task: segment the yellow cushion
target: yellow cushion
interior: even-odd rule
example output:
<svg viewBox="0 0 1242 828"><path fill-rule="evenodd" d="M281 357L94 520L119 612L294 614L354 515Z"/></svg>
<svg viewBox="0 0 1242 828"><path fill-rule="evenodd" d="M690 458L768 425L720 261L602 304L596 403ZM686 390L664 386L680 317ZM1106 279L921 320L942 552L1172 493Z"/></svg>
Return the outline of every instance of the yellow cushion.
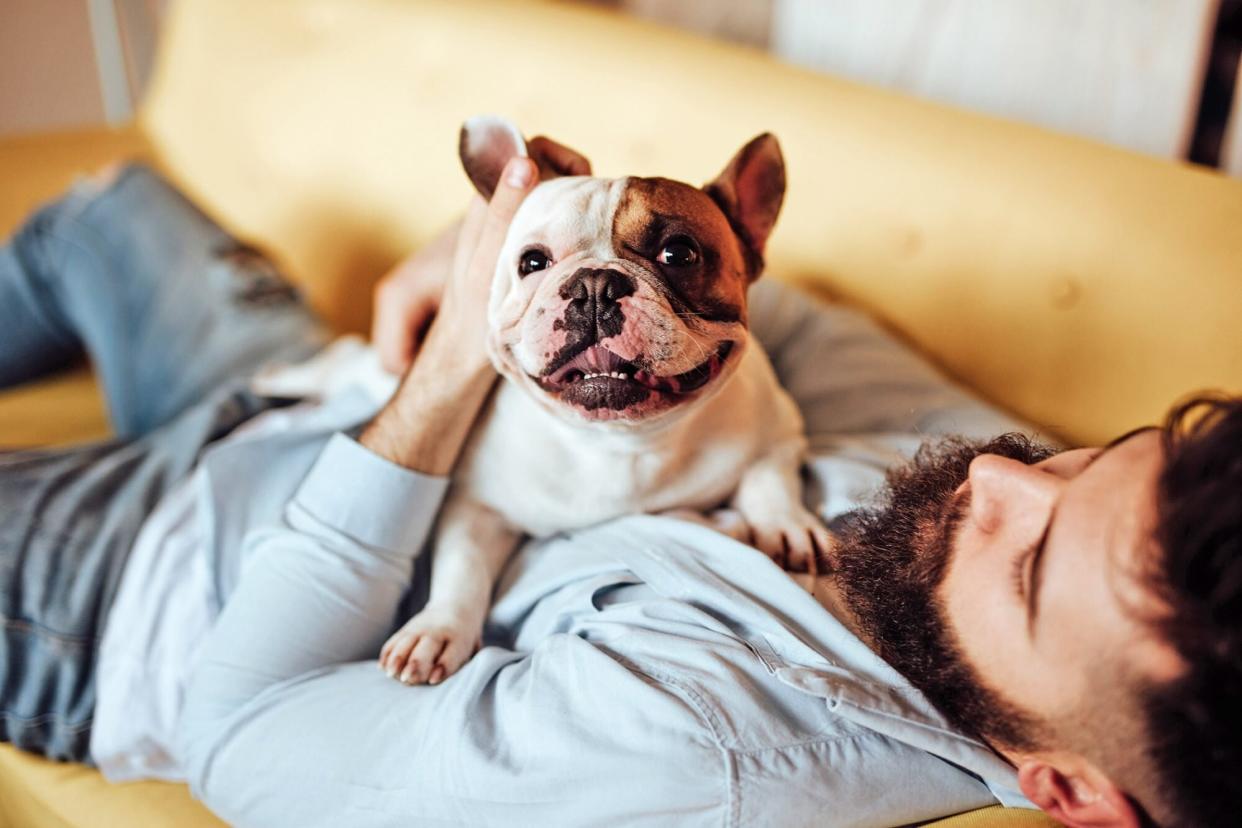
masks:
<svg viewBox="0 0 1242 828"><path fill-rule="evenodd" d="M191 798L186 786L160 782L145 782L111 785L97 772L85 766L50 762L18 751L9 745L0 745L0 828L155 828L221 828L224 824Z"/></svg>
<svg viewBox="0 0 1242 828"><path fill-rule="evenodd" d="M159 74L144 109L144 124L170 167L232 225L270 242L311 286L315 301L343 326L361 329L368 315L369 279L460 211L469 188L454 155L457 126L467 115L489 111L509 114L529 133L548 133L586 151L601 174L658 173L700 182L709 178L749 136L768 129L780 136L789 166L789 199L771 244L772 272L819 286L873 310L959 377L995 401L1073 440L1098 443L1133 425L1154 420L1183 392L1208 384L1242 390L1237 321L1242 315L1239 264L1242 254L1242 181L1077 139L925 103L791 68L762 54L578 6L507 0L395 2L388 0L184 0L174 8Z"/></svg>
<svg viewBox="0 0 1242 828"><path fill-rule="evenodd" d="M1031 810L1007 809L995 806L962 814L925 824L924 828L1055 828L1058 824L1040 812Z"/></svg>

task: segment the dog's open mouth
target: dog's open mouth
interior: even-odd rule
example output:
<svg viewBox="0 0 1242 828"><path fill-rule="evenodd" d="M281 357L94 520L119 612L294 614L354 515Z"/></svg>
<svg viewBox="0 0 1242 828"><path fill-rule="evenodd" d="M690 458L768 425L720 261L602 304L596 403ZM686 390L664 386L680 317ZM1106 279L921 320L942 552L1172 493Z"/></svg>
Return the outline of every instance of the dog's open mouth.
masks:
<svg viewBox="0 0 1242 828"><path fill-rule="evenodd" d="M689 394L700 389L717 376L733 347L733 342L727 341L702 363L686 372L673 376L657 376L645 370L635 363L627 361L598 344L588 347L550 374L536 378L543 390L560 394L564 400L590 410L605 408L617 411L630 407L648 398L652 392L672 396Z"/></svg>

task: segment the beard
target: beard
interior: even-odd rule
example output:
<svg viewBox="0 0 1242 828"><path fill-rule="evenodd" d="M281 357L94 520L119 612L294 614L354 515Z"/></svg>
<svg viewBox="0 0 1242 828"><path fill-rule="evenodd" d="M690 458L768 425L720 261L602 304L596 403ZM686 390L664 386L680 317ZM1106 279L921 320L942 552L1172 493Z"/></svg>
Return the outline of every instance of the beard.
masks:
<svg viewBox="0 0 1242 828"><path fill-rule="evenodd" d="M877 506L849 514L838 534L839 544L822 571L832 571L841 593L872 649L922 692L956 730L1014 750L1035 750L1042 740L1040 722L987 687L958 646L937 591L950 564L955 536L968 511L969 495L957 491L967 479L971 460L983 454L994 454L1031 465L1056 453L1051 448L1018 434L1007 434L985 443L952 438L922 446L910 464L888 471L884 495Z"/></svg>

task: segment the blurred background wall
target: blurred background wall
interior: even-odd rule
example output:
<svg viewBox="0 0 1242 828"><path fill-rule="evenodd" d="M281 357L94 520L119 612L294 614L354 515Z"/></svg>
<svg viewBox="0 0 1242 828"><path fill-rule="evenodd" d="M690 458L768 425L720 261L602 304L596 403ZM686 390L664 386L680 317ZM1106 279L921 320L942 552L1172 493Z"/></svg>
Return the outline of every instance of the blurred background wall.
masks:
<svg viewBox="0 0 1242 828"><path fill-rule="evenodd" d="M801 66L955 105L1042 125L1167 158L1192 160L1242 176L1242 85L1239 81L1239 55L1242 51L1242 0L560 0L588 4L760 48ZM131 118L148 77L167 0L0 0L0 135L120 122Z"/></svg>

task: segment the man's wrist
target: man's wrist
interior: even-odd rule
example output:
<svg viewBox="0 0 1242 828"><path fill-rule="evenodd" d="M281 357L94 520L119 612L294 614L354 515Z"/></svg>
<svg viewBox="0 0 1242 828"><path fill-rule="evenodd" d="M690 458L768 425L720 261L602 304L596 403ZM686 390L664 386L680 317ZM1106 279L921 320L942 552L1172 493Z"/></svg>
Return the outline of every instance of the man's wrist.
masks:
<svg viewBox="0 0 1242 828"><path fill-rule="evenodd" d="M392 462L429 475L444 476L450 473L468 436L471 428L496 379L494 368L484 359L465 355L439 358L434 354L425 352L419 356L394 396L365 429L359 440L363 446Z"/></svg>

